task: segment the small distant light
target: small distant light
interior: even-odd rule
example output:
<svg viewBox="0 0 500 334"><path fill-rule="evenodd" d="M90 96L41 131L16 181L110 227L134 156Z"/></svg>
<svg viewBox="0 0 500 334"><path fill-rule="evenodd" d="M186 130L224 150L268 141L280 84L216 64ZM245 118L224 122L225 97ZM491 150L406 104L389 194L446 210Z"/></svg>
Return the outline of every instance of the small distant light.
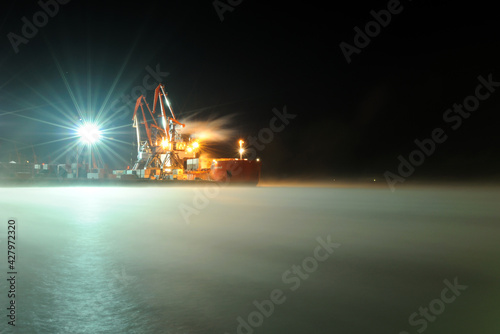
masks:
<svg viewBox="0 0 500 334"><path fill-rule="evenodd" d="M194 149L195 147L195 149L199 147L199 143L198 142L194 142L192 145Z"/></svg>
<svg viewBox="0 0 500 334"><path fill-rule="evenodd" d="M255 160L258 162L261 160L258 158Z"/></svg>
<svg viewBox="0 0 500 334"><path fill-rule="evenodd" d="M376 182L376 179L373 179L374 182Z"/></svg>

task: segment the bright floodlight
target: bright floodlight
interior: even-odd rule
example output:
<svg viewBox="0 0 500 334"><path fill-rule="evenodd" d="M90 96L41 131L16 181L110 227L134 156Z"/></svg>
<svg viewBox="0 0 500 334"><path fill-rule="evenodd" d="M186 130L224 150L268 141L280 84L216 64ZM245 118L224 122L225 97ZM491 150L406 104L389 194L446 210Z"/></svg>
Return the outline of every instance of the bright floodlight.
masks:
<svg viewBox="0 0 500 334"><path fill-rule="evenodd" d="M91 144L99 140L101 135L99 129L96 125L92 124L85 124L78 129L78 135L80 136L80 140L85 143L87 144Z"/></svg>
<svg viewBox="0 0 500 334"><path fill-rule="evenodd" d="M167 139L165 138L164 138L161 143L162 146L165 150L168 146L168 144L169 144Z"/></svg>

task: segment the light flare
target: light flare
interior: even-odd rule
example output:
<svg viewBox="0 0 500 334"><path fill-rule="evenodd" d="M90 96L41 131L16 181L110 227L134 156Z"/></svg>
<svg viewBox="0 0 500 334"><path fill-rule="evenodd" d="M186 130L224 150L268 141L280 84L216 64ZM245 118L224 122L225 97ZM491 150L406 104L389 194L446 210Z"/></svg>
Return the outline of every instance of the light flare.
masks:
<svg viewBox="0 0 500 334"><path fill-rule="evenodd" d="M92 144L96 142L100 139L101 135L101 133L97 125L90 123L86 123L79 128L77 132L80 137L81 141L87 144Z"/></svg>

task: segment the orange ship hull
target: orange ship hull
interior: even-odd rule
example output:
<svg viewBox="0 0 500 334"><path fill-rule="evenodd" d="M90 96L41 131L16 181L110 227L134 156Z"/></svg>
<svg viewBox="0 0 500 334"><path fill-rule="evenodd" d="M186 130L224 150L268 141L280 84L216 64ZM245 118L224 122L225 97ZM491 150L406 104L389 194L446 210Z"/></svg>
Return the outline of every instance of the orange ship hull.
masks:
<svg viewBox="0 0 500 334"><path fill-rule="evenodd" d="M215 159L212 163L210 170L210 179L214 181L223 182L254 184L257 185L260 179L261 167L261 162L257 160L235 159Z"/></svg>

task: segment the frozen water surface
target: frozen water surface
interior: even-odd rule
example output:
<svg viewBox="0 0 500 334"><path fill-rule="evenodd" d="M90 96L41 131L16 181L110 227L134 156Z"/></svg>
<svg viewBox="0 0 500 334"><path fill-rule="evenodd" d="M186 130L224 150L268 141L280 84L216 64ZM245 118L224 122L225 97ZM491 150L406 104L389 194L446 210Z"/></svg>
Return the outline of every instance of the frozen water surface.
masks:
<svg viewBox="0 0 500 334"><path fill-rule="evenodd" d="M3 253L0 269L2 278L7 275L6 233L8 217L17 219L16 250L16 328L7 325L7 279L1 279L2 333L348 333L497 333L500 328L499 306L500 294L500 193L498 188L462 187L425 187L400 189L393 193L386 188L240 187L213 188L205 187L87 187L0 188L2 222L0 233ZM444 291L447 283L456 286Z"/></svg>

